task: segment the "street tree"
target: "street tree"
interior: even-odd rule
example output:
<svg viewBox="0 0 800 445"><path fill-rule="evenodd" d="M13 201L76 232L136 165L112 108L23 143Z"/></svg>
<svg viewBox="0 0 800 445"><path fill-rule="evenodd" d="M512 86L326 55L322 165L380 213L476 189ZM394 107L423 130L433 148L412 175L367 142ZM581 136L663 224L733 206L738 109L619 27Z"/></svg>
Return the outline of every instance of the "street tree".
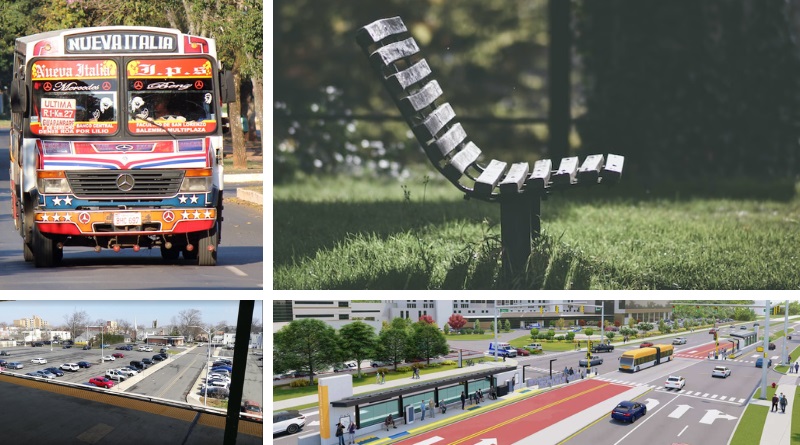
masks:
<svg viewBox="0 0 800 445"><path fill-rule="evenodd" d="M412 327L412 334L410 340L410 345L414 352L414 357L425 359L428 364L430 364L430 358L442 355L446 355L449 351L449 347L443 333L434 325L422 322L417 322Z"/></svg>
<svg viewBox="0 0 800 445"><path fill-rule="evenodd" d="M479 320L476 318L473 325L473 329L476 331L479 331L481 328Z"/></svg>
<svg viewBox="0 0 800 445"><path fill-rule="evenodd" d="M393 364L394 370L397 371L397 364L407 357L410 341L410 324L407 319L399 318L394 318L389 324L385 324L379 335L377 358L382 360L386 360Z"/></svg>
<svg viewBox="0 0 800 445"><path fill-rule="evenodd" d="M432 316L425 314L427 315L421 315L419 318L419 322L423 322L429 324L435 324L435 322Z"/></svg>
<svg viewBox="0 0 800 445"><path fill-rule="evenodd" d="M593 335L594 331L594 329L590 328L586 328L584 331L585 335L589 336Z"/></svg>
<svg viewBox="0 0 800 445"><path fill-rule="evenodd" d="M566 324L566 322L564 318L558 318L560 319L556 320L556 326L559 330L563 330Z"/></svg>
<svg viewBox="0 0 800 445"><path fill-rule="evenodd" d="M503 330L507 332L511 330L511 325L510 320L506 319L504 320L503 321Z"/></svg>
<svg viewBox="0 0 800 445"><path fill-rule="evenodd" d="M198 328L191 326L199 326L203 325L202 316L202 311L195 309L187 309L179 312L177 316L173 318L173 323L177 328L178 332L182 335L188 338L190 336L195 336L202 331Z"/></svg>
<svg viewBox="0 0 800 445"><path fill-rule="evenodd" d="M65 324L68 330L71 334L71 338L74 339L78 336L80 332L84 332L86 330L86 326L90 323L90 319L88 313L85 311L77 311L77 310L72 313L64 315Z"/></svg>
<svg viewBox="0 0 800 445"><path fill-rule="evenodd" d="M605 335L609 341L610 342L612 341L616 334L614 331L609 331L605 333Z"/></svg>
<svg viewBox="0 0 800 445"><path fill-rule="evenodd" d="M459 330L467 324L467 320L460 314L453 313L449 318L447 324L454 330Z"/></svg>
<svg viewBox="0 0 800 445"><path fill-rule="evenodd" d="M537 340L539 335L539 329L533 328L530 331L530 336L533 341Z"/></svg>
<svg viewBox="0 0 800 445"><path fill-rule="evenodd" d="M641 332L644 337L649 331L653 330L654 326L652 323L644 322L640 323L636 325L636 330L637 330Z"/></svg>
<svg viewBox="0 0 800 445"><path fill-rule="evenodd" d="M310 384L314 384L314 372L332 366L338 362L341 354L338 347L340 342L336 331L321 320L308 318L309 319L294 320L274 334L273 360L276 373L281 373L291 369L308 371Z"/></svg>
<svg viewBox="0 0 800 445"><path fill-rule="evenodd" d="M342 357L346 360L355 360L357 364L357 371L359 378L361 375L361 362L371 357L374 357L377 341L377 337L373 327L368 324L361 321L354 321L344 326L339 330L340 346Z"/></svg>
<svg viewBox="0 0 800 445"><path fill-rule="evenodd" d="M445 335L449 335L450 331L450 327L448 323L445 323L443 326L443 331Z"/></svg>

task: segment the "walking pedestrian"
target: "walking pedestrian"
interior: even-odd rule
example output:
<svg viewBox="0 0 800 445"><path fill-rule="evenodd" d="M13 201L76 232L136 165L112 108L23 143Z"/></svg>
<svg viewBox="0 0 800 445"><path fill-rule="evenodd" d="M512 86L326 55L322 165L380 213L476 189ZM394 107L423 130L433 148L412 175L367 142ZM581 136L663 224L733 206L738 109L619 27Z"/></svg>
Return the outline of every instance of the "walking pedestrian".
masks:
<svg viewBox="0 0 800 445"><path fill-rule="evenodd" d="M476 390L474 394L475 397L475 401L476 405L479 405L480 399L479 401L478 390Z"/></svg>
<svg viewBox="0 0 800 445"><path fill-rule="evenodd" d="M348 440L348 445L355 444L355 433L356 427L355 422L351 420L351 421L348 427L348 433L349 435Z"/></svg>
<svg viewBox="0 0 800 445"><path fill-rule="evenodd" d="M786 394L781 393L780 399L779 401L782 413L785 413L786 407L788 403L788 401L785 395Z"/></svg>
<svg viewBox="0 0 800 445"><path fill-rule="evenodd" d="M381 382L381 373L382 372L378 371L376 373L376 384L380 384Z"/></svg>
<svg viewBox="0 0 800 445"><path fill-rule="evenodd" d="M516 376L515 374L512 378L511 383L510 381L511 386L509 390L509 392L513 392L516 382Z"/></svg>
<svg viewBox="0 0 800 445"><path fill-rule="evenodd" d="M800 369L800 363L798 363L796 362L794 366L795 370L796 375L797 374L799 369Z"/></svg>
<svg viewBox="0 0 800 445"><path fill-rule="evenodd" d="M381 384L385 384L385 371L381 371Z"/></svg>
<svg viewBox="0 0 800 445"><path fill-rule="evenodd" d="M484 397L482 389L478 389L477 391L479 398L480 402L484 402Z"/></svg>
<svg viewBox="0 0 800 445"><path fill-rule="evenodd" d="M429 399L428 406L430 412L430 416L431 418L435 418L435 405L433 399Z"/></svg>
<svg viewBox="0 0 800 445"><path fill-rule="evenodd" d="M338 436L338 444L341 445L345 445L344 440L344 427L341 423L337 423L336 428L336 432L335 434L337 438Z"/></svg>
<svg viewBox="0 0 800 445"><path fill-rule="evenodd" d="M774 394L772 398L772 404L771 411L769 412L776 411L777 411L778 408L779 398L777 394Z"/></svg>
<svg viewBox="0 0 800 445"><path fill-rule="evenodd" d="M460 395L462 410L466 409L465 408L465 404L466 400L465 392L463 391L462 391L461 396Z"/></svg>
<svg viewBox="0 0 800 445"><path fill-rule="evenodd" d="M439 406L442 414L445 414L447 409L447 406L444 400L440 400L439 402Z"/></svg>
<svg viewBox="0 0 800 445"><path fill-rule="evenodd" d="M421 420L424 420L427 407L427 405L425 401L423 399L420 403L421 415Z"/></svg>

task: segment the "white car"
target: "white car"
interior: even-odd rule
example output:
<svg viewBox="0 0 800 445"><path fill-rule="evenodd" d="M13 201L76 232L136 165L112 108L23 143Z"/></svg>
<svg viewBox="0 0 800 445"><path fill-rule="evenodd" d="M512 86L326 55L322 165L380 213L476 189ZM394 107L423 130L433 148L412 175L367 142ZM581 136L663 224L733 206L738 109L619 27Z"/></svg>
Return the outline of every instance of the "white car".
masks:
<svg viewBox="0 0 800 445"><path fill-rule="evenodd" d="M80 370L80 368L78 364L74 363L64 363L66 364L62 364L60 368L63 370L68 371L76 372Z"/></svg>
<svg viewBox="0 0 800 445"><path fill-rule="evenodd" d="M664 384L665 388L668 388L680 390L684 388L685 384L685 378L680 376L669 376Z"/></svg>
<svg viewBox="0 0 800 445"><path fill-rule="evenodd" d="M292 434L298 433L305 424L305 416L296 410L290 410L286 411L273 412L273 435L285 432Z"/></svg>
<svg viewBox="0 0 800 445"><path fill-rule="evenodd" d="M215 373L213 373L208 375L208 380L213 380L215 379L230 382L231 380L227 375L223 374Z"/></svg>
<svg viewBox="0 0 800 445"><path fill-rule="evenodd" d="M114 361L116 360L115 357L111 356L112 355L102 356L102 361Z"/></svg>
<svg viewBox="0 0 800 445"><path fill-rule="evenodd" d="M125 377L131 377L138 374L136 373L138 372L125 368L121 368L119 369L114 370Z"/></svg>
<svg viewBox="0 0 800 445"><path fill-rule="evenodd" d="M728 367L722 366L715 366L715 367L712 371L712 377L719 377L726 378L731 375L731 371Z"/></svg>
<svg viewBox="0 0 800 445"><path fill-rule="evenodd" d="M111 370L106 371L105 376L107 378L111 380L115 380L120 382L124 381L127 377L118 371L113 369Z"/></svg>
<svg viewBox="0 0 800 445"><path fill-rule="evenodd" d="M35 358L31 360L31 363L46 364L47 362L47 360L43 358Z"/></svg>
<svg viewBox="0 0 800 445"><path fill-rule="evenodd" d="M675 345L687 344L687 339L683 337L678 337L674 339L673 338L672 344Z"/></svg>

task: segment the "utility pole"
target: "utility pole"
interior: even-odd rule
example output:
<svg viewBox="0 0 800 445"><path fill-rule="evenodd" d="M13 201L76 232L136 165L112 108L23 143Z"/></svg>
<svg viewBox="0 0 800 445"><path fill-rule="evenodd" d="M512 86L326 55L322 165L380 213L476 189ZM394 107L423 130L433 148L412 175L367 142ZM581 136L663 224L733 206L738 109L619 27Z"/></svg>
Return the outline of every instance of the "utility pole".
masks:
<svg viewBox="0 0 800 445"><path fill-rule="evenodd" d="M766 399L767 383L768 362L767 355L769 340L770 315L771 309L770 304L770 300L766 300L765 309L765 323L763 339L762 366L761 394L760 399Z"/></svg>

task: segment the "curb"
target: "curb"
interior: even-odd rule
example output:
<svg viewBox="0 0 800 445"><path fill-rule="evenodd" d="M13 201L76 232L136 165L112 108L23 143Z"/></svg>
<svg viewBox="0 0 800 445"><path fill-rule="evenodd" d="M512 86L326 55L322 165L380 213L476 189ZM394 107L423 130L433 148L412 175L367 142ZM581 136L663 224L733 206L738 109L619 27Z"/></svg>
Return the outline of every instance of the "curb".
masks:
<svg viewBox="0 0 800 445"><path fill-rule="evenodd" d="M236 198L263 206L264 201L262 193L255 191L242 188L236 188Z"/></svg>

